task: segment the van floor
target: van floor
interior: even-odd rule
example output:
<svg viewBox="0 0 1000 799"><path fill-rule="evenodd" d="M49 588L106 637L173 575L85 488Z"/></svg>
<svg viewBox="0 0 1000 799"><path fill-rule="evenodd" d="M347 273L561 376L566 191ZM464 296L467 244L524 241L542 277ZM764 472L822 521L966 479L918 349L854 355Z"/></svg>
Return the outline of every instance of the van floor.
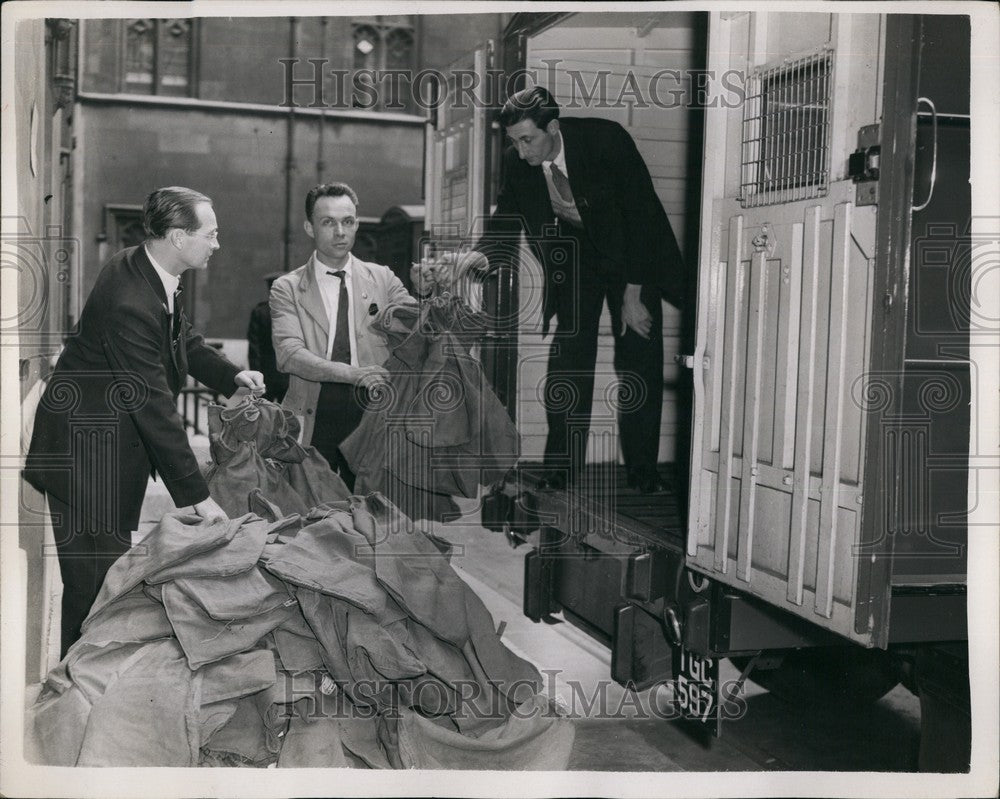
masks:
<svg viewBox="0 0 1000 799"><path fill-rule="evenodd" d="M533 491L541 511L561 516L567 513L582 513L592 519L616 528L622 528L683 552L685 535L683 486L677 478L673 464L659 464L658 471L667 489L661 493L644 494L628 486L625 467L615 464L588 464L583 474L565 489ZM537 484L543 472L541 463L519 463L518 470L522 486L530 490Z"/></svg>
<svg viewBox="0 0 1000 799"><path fill-rule="evenodd" d="M631 694L610 679L610 650L556 613L554 624L532 623L522 612L524 557L538 541L537 531L516 547L501 533L489 532L480 523L480 499L458 500L463 517L433 529L453 545L452 564L488 606L507 646L536 665L544 677L547 693L575 720L576 738L570 770L632 772L822 770L853 771L915 771L917 760L920 718L919 699L900 685L876 703L862 708L839 707L834 711L820 712L816 706L782 701L748 679L743 688L744 712L740 718L723 721L721 737L713 738L701 727L669 718L667 687ZM676 507L676 496L643 497L620 483L618 515L652 513L651 509ZM588 482L566 492L549 492L540 504L571 503L585 499ZM650 523L648 528L676 540L683 532L678 520L675 524ZM727 659L719 664L722 683L737 679L740 673Z"/></svg>

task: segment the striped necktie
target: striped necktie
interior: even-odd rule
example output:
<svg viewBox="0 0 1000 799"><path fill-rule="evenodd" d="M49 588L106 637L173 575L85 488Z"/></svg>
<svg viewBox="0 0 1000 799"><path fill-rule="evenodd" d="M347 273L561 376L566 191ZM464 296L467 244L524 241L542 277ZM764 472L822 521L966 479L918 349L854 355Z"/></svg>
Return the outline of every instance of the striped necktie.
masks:
<svg viewBox="0 0 1000 799"><path fill-rule="evenodd" d="M173 312L171 315L171 341L173 346L176 347L180 339L182 331L181 326L182 297L183 287L179 283L173 295Z"/></svg>
<svg viewBox="0 0 1000 799"><path fill-rule="evenodd" d="M549 172L551 181L559 200L552 198L553 211L557 217L577 228L583 227L579 212L576 206L574 196L567 177L553 161Z"/></svg>
<svg viewBox="0 0 1000 799"><path fill-rule="evenodd" d="M550 173L553 185L564 202L571 204L574 202L574 197L567 177L559 168L555 162L550 163Z"/></svg>

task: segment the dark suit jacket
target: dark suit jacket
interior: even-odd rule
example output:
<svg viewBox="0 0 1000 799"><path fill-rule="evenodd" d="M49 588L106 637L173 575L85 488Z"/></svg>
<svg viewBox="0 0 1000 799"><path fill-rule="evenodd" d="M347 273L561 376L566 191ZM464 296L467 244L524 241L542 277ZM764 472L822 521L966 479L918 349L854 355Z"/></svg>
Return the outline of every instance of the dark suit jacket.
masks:
<svg viewBox="0 0 1000 799"><path fill-rule="evenodd" d="M179 307L181 334L172 342L166 294L142 245L116 254L102 270L82 312L80 322L68 339L38 406L24 476L33 486L62 500L78 511L127 531L136 529L145 489L151 470L161 477L177 507L188 506L207 499L209 493L176 408L176 399L188 373L228 397L235 391L234 377L240 370L194 333Z"/></svg>
<svg viewBox="0 0 1000 799"><path fill-rule="evenodd" d="M251 369L259 371L263 374L266 387L264 398L280 404L288 388L288 375L278 370L272 338L272 322L269 304L266 300L259 303L252 309L247 333L248 349L248 364Z"/></svg>
<svg viewBox="0 0 1000 799"><path fill-rule="evenodd" d="M645 164L628 132L616 122L595 118L559 118L569 180L586 234L601 256L619 267L625 283L658 286L667 300L678 308L683 304L686 270L677 242ZM485 225L484 235L473 247L491 259L510 252L509 237L523 230L545 270L545 325L554 313L552 273L558 259L551 257L558 248L558 236L551 227L555 219L543 170L520 159L513 145L505 151L502 182L495 211Z"/></svg>

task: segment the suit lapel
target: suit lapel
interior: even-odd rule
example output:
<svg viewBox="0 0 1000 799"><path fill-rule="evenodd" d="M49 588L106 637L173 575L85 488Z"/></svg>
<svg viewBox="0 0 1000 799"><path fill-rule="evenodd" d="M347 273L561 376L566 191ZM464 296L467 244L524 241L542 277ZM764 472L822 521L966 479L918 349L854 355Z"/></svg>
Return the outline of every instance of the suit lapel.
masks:
<svg viewBox="0 0 1000 799"><path fill-rule="evenodd" d="M133 251L130 257L142 279L152 291L164 308L164 313L168 313L167 307L167 296L161 280L148 257L144 245L139 245Z"/></svg>
<svg viewBox="0 0 1000 799"><path fill-rule="evenodd" d="M555 217L548 191L548 187L542 167L529 167L525 164L526 169L525 182L525 189L522 193L521 200L526 202L530 211L526 209L527 218L537 220L537 230L531 232L535 235L540 235L541 226L552 221Z"/></svg>
<svg viewBox="0 0 1000 799"><path fill-rule="evenodd" d="M166 293L162 281L153 266L143 245L139 245L130 256L143 281L152 291L159 301L161 308L159 319L162 331L166 331L164 348L176 375L174 382L179 386L182 376L186 374L187 368L186 347L184 335L184 320L182 307L178 305L173 311L178 317L179 339L175 347L171 327L171 318Z"/></svg>
<svg viewBox="0 0 1000 799"><path fill-rule="evenodd" d="M322 332L321 341L325 343L329 334L329 321L315 277L314 258L310 258L304 269L298 287L299 296L298 300L300 305L312 318Z"/></svg>

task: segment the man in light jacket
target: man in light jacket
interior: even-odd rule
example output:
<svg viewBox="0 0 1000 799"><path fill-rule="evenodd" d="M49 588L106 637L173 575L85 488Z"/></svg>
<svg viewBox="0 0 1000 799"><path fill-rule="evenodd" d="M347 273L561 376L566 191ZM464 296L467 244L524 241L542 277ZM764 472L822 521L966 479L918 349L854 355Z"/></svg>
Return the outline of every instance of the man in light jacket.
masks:
<svg viewBox="0 0 1000 799"><path fill-rule="evenodd" d="M313 445L353 491L354 477L338 446L358 425L370 391L385 383L388 375L383 366L389 355L385 337L372 326L378 312L387 305L416 302L390 268L360 260L351 254L358 228L357 194L343 182L317 185L306 196L304 229L316 245L308 263L274 281L270 295L274 345L278 369L289 374L289 387L282 404L301 419L303 446Z"/></svg>

